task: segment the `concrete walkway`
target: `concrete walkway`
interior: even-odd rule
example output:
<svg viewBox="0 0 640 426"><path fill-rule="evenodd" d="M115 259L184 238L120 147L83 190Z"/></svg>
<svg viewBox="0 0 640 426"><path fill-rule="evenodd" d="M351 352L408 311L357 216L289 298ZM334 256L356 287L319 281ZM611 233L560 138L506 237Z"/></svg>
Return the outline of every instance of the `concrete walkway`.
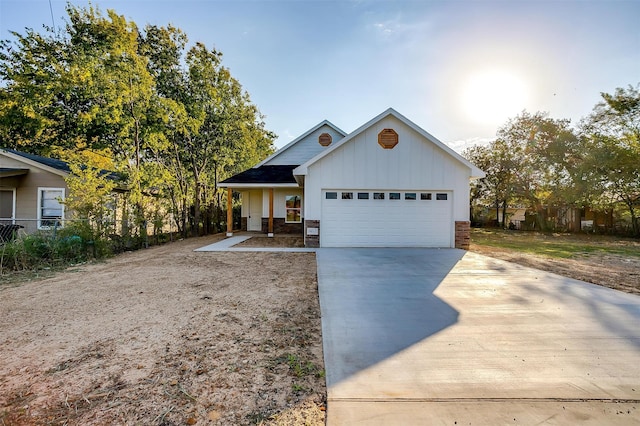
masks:
<svg viewBox="0 0 640 426"><path fill-rule="evenodd" d="M317 249L309 248L300 248L278 247L233 247L236 245L251 238L251 235L242 235L236 236L229 237L217 242L194 250L197 252L215 252L224 251L247 252L315 252Z"/></svg>
<svg viewBox="0 0 640 426"><path fill-rule="evenodd" d="M324 352L328 391L327 425L402 425L591 424L640 424L640 297L455 249L319 249L317 255Z"/></svg>

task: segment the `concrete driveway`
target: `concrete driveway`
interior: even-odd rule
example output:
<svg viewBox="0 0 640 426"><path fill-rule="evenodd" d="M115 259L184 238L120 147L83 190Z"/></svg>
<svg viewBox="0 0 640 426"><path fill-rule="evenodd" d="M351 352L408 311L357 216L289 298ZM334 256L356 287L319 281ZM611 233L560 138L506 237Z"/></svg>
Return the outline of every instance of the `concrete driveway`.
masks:
<svg viewBox="0 0 640 426"><path fill-rule="evenodd" d="M325 363L328 391L327 425L414 425L577 424L640 424L640 297L455 249L373 249L318 249L317 256Z"/></svg>

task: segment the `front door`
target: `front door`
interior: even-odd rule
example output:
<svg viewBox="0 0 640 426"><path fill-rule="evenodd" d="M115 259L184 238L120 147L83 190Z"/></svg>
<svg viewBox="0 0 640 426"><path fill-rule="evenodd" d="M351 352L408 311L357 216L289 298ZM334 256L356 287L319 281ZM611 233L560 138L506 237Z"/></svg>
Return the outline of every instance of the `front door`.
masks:
<svg viewBox="0 0 640 426"><path fill-rule="evenodd" d="M253 190L249 192L249 208L248 227L248 231L262 231L262 190Z"/></svg>

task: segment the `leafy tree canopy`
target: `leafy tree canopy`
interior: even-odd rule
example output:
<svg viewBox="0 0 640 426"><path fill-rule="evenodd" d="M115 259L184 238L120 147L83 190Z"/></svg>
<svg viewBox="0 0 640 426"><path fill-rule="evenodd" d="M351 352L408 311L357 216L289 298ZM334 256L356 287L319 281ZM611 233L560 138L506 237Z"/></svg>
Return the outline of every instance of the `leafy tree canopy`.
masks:
<svg viewBox="0 0 640 426"><path fill-rule="evenodd" d="M128 177L129 199L138 222L144 221L148 211L146 193L160 191L166 200L171 200L173 213L184 218L181 231L185 232L187 211L195 207L195 227L199 228L199 216L202 206L215 210L221 208L216 182L249 166L272 152L274 135L265 129L263 117L241 85L222 64L222 54L199 43L189 46L187 35L175 27L148 26L143 29L110 9L105 15L97 8L68 5L66 27L57 33L46 27L42 33L29 29L23 34L14 31L12 40L1 41L0 48L0 135L2 146L43 155L56 154L64 159L87 162L90 157L123 172ZM78 160L77 152L84 152L84 159ZM83 172L86 182L90 176Z"/></svg>

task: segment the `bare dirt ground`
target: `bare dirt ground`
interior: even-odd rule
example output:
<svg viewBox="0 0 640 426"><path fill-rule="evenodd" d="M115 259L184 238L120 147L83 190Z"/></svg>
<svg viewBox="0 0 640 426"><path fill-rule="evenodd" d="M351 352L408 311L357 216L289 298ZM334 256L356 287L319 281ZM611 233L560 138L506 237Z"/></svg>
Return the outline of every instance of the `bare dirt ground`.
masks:
<svg viewBox="0 0 640 426"><path fill-rule="evenodd" d="M469 250L488 256L516 263L521 265L555 273L564 276L611 288L633 294L640 294L640 258L613 254L586 254L570 259L558 259L501 248L479 245L472 242Z"/></svg>
<svg viewBox="0 0 640 426"><path fill-rule="evenodd" d="M279 235L275 237L269 237L264 234L252 234L251 238L236 245L233 247L284 247L299 248L304 247L304 240L301 236L285 235Z"/></svg>
<svg viewBox="0 0 640 426"><path fill-rule="evenodd" d="M188 240L117 256L105 262L75 267L44 280L0 286L0 425L64 425L143 424L147 425L241 424L324 425L325 387L315 256L311 253L192 252L223 237L216 236Z"/></svg>

